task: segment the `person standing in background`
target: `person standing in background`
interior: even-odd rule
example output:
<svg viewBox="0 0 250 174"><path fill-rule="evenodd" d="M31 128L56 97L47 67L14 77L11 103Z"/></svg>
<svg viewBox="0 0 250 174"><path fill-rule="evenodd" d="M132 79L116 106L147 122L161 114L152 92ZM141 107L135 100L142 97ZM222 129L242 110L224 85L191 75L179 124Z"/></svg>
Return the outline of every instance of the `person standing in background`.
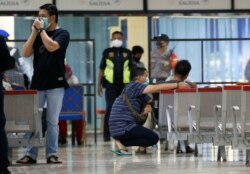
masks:
<svg viewBox="0 0 250 174"><path fill-rule="evenodd" d="M57 156L58 150L58 141L59 127L58 129L59 116L62 106L65 89L69 87L65 77L65 64L64 66L66 52L69 42L69 32L63 29L58 26L58 11L56 6L52 4L45 4L40 7L38 17L33 23L32 27L32 31L28 39L23 46L23 57L29 57L34 54L33 66L34 70L30 88L38 90L38 102L39 108L43 108L46 102L47 104L46 120L47 122L46 145L46 155L47 163L54 164L62 163ZM38 147L31 147L33 146L27 148L27 152L21 159L16 161L17 163L26 164L37 163Z"/></svg>
<svg viewBox="0 0 250 174"><path fill-rule="evenodd" d="M161 34L160 36L157 36L153 38L157 40L156 41L157 49L153 50L151 54L150 64L151 62L150 69L150 74L151 82L155 83L157 82L161 82L165 81L166 78L173 75L173 70L177 61L177 57L171 48L171 50L168 50L169 41L169 37L165 34Z"/></svg>
<svg viewBox="0 0 250 174"><path fill-rule="evenodd" d="M109 119L112 106L115 100L121 93L125 85L129 83L131 81L129 80L130 74L130 70L132 67L132 62L131 51L127 49L122 47L123 43L123 33L119 31L116 31L112 33L112 37L111 42L112 47L104 50L103 53L102 59L99 67L98 88L98 95L102 97L102 87L105 88L106 111L105 113L104 124L104 134L103 132L104 141L110 141L109 123Z"/></svg>
<svg viewBox="0 0 250 174"><path fill-rule="evenodd" d="M3 85L2 83L3 77L2 75L5 70L7 70L15 65L15 60L14 58L10 56L9 50L5 40L9 35L6 31L2 30L0 30L0 59L1 57L0 64L0 74L1 72L0 79L1 77L0 82L0 174L8 174L12 173L8 170L9 163L8 156L8 145L7 136L5 131L6 117L5 119L4 108L4 104Z"/></svg>
<svg viewBox="0 0 250 174"><path fill-rule="evenodd" d="M156 40L156 44L157 48L151 52L150 63L150 82L153 83L159 83L163 82L167 79L165 78L169 78L174 75L173 74L173 70L177 61L177 56L173 53L173 49L169 50L168 49L169 42L169 38L166 34L162 34L153 38ZM156 118L158 118L159 109L159 94L154 92L153 97L154 103L154 107L153 111Z"/></svg>
<svg viewBox="0 0 250 174"><path fill-rule="evenodd" d="M143 48L141 46L137 45L136 45L132 47L132 54L133 66L144 68L145 68L145 67L144 63L140 61L142 56L144 52Z"/></svg>

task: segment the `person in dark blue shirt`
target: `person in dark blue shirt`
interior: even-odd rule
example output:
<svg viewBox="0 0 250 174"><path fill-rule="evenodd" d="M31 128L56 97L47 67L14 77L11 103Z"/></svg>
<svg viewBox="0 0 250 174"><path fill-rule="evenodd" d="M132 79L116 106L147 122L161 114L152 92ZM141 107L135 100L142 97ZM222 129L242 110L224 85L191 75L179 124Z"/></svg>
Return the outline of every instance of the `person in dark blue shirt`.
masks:
<svg viewBox="0 0 250 174"><path fill-rule="evenodd" d="M8 34L6 31L2 30L0 30L0 59L1 57L0 64L0 110L0 174L7 174L11 173L7 168L9 164L8 155L8 143L6 134L5 129L6 120L4 112L4 103L3 86L2 84L3 76L2 76L4 71L9 69L10 68L14 67L15 63L15 62L14 58L10 56L9 50L5 40L8 36Z"/></svg>
<svg viewBox="0 0 250 174"><path fill-rule="evenodd" d="M146 148L147 146L151 146L157 143L159 139L158 135L154 132L142 126L137 120L134 113L140 113L141 117L147 117L148 113L152 112L152 108L150 104L151 98L146 94L156 93L162 90L166 90L187 87L190 85L184 82L170 83L166 84L166 83L151 85L145 84L148 74L145 68L139 68L137 67L132 69L130 76L131 83L128 84L124 89L122 93L115 101L112 107L109 122L109 128L111 135L117 142L118 148L119 148L118 153L122 154L126 154L128 153L126 149L127 146L138 146ZM126 96L130 104L126 101L125 96Z"/></svg>

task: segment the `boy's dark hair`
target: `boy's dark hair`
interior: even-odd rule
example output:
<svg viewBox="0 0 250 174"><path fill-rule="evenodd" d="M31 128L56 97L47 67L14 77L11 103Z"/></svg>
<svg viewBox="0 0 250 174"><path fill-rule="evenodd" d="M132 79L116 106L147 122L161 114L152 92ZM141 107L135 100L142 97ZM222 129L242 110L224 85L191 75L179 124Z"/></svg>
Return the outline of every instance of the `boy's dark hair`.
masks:
<svg viewBox="0 0 250 174"><path fill-rule="evenodd" d="M48 11L48 13L50 16L55 15L56 19L55 20L57 24L58 22L58 10L56 6L52 4L48 3L49 4L45 4L41 6L40 7L41 11L43 9Z"/></svg>
<svg viewBox="0 0 250 174"><path fill-rule="evenodd" d="M189 73L191 69L191 65L188 60L181 60L179 61L178 61L175 67L175 71L174 69L176 75L181 75L183 77L187 76Z"/></svg>
<svg viewBox="0 0 250 174"><path fill-rule="evenodd" d="M131 69L130 76L130 81L135 81L138 76L140 76L144 75L145 71L147 71L146 68L138 67L134 67Z"/></svg>
<svg viewBox="0 0 250 174"><path fill-rule="evenodd" d="M116 34L121 34L119 35L123 36L123 33L119 31L114 31L112 34L112 36Z"/></svg>
<svg viewBox="0 0 250 174"><path fill-rule="evenodd" d="M134 55L138 53L141 54L145 53L144 52L144 51L142 47L138 45L136 45L132 47L132 54Z"/></svg>

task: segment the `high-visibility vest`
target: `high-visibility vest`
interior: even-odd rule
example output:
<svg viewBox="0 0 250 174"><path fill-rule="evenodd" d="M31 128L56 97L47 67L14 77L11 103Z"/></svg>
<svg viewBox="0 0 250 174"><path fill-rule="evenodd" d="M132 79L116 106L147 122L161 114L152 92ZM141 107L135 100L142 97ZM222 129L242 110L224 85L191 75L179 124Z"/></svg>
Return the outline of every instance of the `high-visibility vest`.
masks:
<svg viewBox="0 0 250 174"><path fill-rule="evenodd" d="M104 72L105 79L110 83L113 84L114 82L114 65L113 61L109 60L111 59L106 59L106 66ZM125 84L130 82L130 75L129 64L129 60L126 60L123 65L123 83L125 83Z"/></svg>

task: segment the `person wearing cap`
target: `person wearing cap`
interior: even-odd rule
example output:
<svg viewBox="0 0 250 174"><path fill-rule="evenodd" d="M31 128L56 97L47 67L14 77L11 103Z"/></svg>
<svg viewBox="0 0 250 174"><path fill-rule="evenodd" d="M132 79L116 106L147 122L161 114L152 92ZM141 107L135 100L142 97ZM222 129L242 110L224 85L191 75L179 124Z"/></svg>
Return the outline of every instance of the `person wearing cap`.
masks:
<svg viewBox="0 0 250 174"><path fill-rule="evenodd" d="M177 57L173 52L173 50L168 50L169 38L166 34L162 34L153 38L156 39L156 43L157 49L153 50L151 54L150 63L150 76L151 80L153 83L165 81L165 79L172 75L172 72L177 61Z"/></svg>
<svg viewBox="0 0 250 174"><path fill-rule="evenodd" d="M150 81L153 83L163 82L170 77L173 76L173 70L177 61L177 56L173 53L173 49L169 50L168 49L169 42L169 38L166 34L162 34L153 38L156 40L156 44L157 48L151 52L150 63ZM153 96L154 104L154 108L153 112L155 117L158 118L159 110L158 111L159 105L159 93L154 93Z"/></svg>
<svg viewBox="0 0 250 174"><path fill-rule="evenodd" d="M7 174L11 173L8 169L9 164L8 155L8 145L7 136L5 131L6 117L5 119L4 108L4 103L3 86L2 82L3 78L2 75L4 71L14 66L15 62L14 58L10 56L9 50L7 45L6 42L6 38L10 35L5 31L0 29L0 59L1 57L0 66L0 75L1 73L0 80L0 150L1 148L0 157L0 174Z"/></svg>

